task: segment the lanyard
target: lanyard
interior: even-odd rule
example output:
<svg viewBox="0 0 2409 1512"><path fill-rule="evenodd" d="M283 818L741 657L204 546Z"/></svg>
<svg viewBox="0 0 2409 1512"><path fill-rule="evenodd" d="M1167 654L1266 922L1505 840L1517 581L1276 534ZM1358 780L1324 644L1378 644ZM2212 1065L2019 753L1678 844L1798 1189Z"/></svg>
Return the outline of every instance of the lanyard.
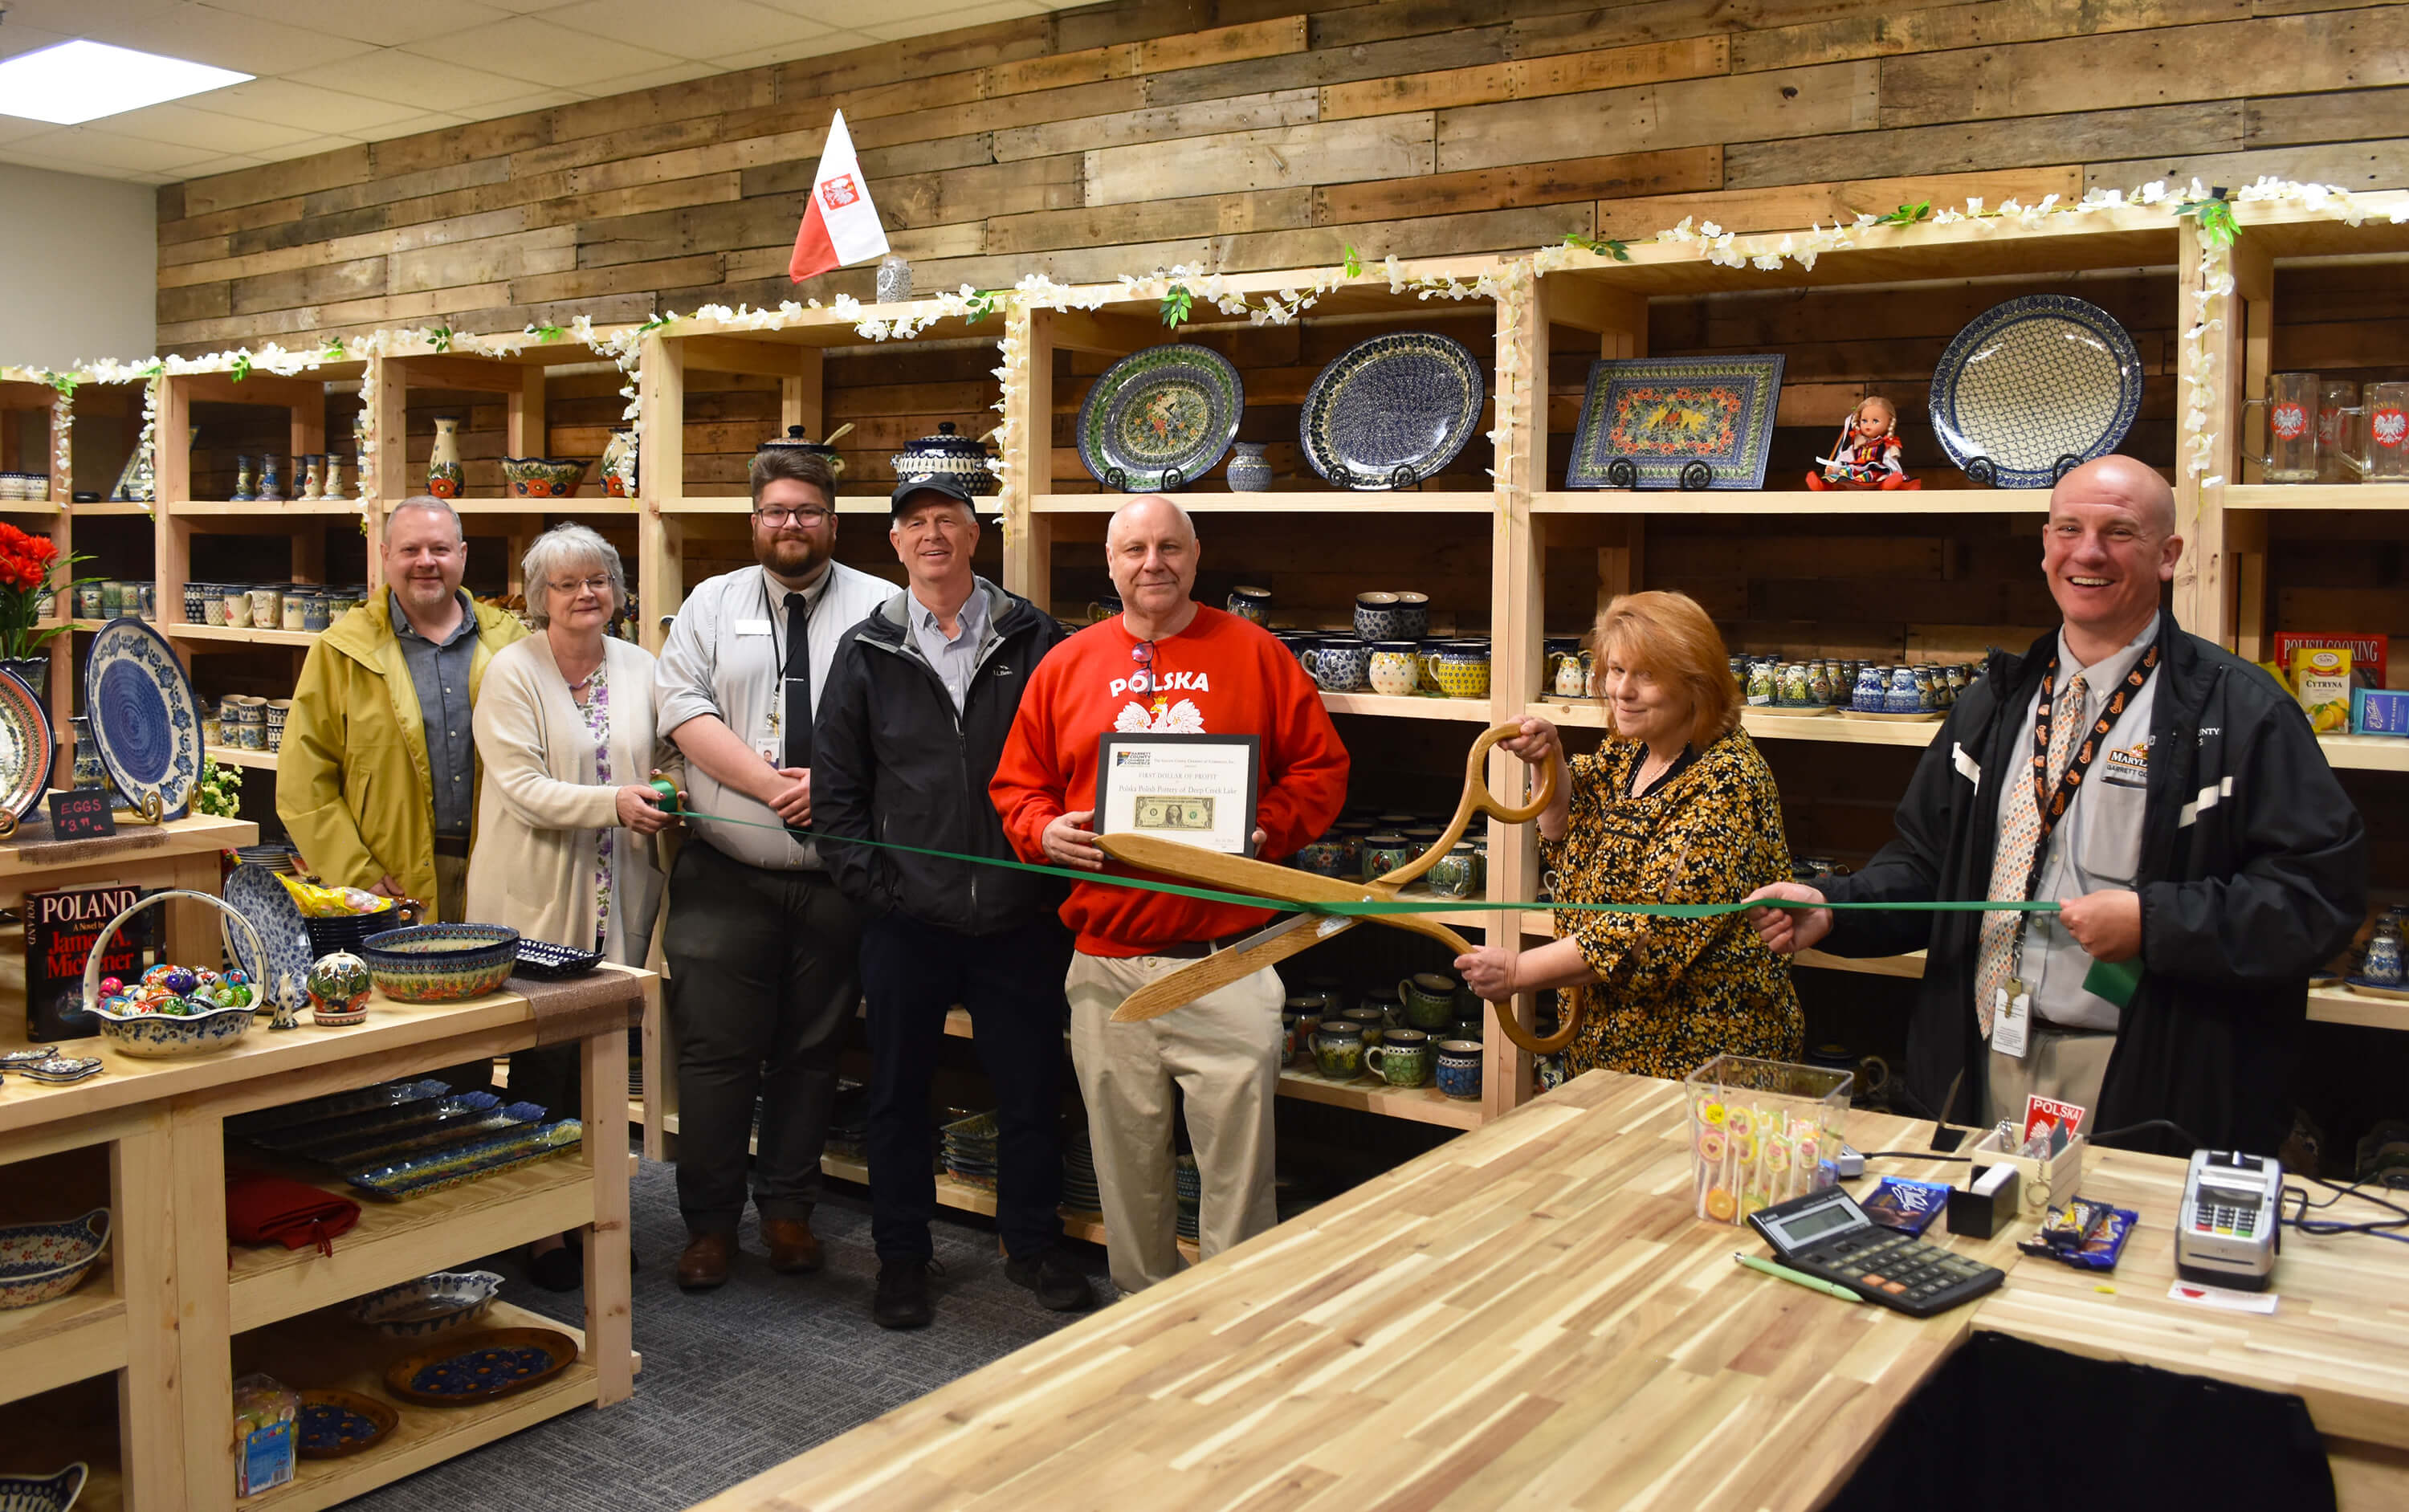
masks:
<svg viewBox="0 0 2409 1512"><path fill-rule="evenodd" d="M2041 827L2022 896L2028 901L2035 896L2050 835L2068 809L2090 767L2127 707L2147 683L2158 661L2158 647L2153 643L2116 687L2053 789L2048 779L2051 727L2055 724L2054 699L2058 662L2054 654L2044 672L2034 721L2034 748L2030 762L2030 776Z"/></svg>

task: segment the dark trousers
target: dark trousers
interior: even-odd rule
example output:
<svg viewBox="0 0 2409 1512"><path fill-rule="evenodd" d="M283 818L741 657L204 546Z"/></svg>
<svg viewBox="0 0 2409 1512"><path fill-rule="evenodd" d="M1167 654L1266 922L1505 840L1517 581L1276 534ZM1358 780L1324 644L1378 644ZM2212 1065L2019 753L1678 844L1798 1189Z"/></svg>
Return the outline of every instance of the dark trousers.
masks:
<svg viewBox="0 0 2409 1512"><path fill-rule="evenodd" d="M859 916L824 872L767 871L732 859L698 838L688 838L672 871L663 943L671 976L667 1004L677 1041L679 1202L692 1233L733 1231L744 1208L746 1149L757 1091L763 1104L754 1158L752 1199L762 1218L806 1218L820 1190L820 1168L845 1029L859 1004Z"/></svg>
<svg viewBox="0 0 2409 1512"><path fill-rule="evenodd" d="M873 1244L880 1260L927 1260L933 1254L930 1228L936 1207L930 1094L948 1008L961 1004L971 1015L975 1050L992 1084L998 1128L998 1228L1010 1257L1031 1257L1060 1242L1060 1150L1058 1128L1068 1009L1062 987L1074 942L1050 915L994 935L970 936L896 913L871 921L863 932L861 957L873 1067L868 1144Z"/></svg>

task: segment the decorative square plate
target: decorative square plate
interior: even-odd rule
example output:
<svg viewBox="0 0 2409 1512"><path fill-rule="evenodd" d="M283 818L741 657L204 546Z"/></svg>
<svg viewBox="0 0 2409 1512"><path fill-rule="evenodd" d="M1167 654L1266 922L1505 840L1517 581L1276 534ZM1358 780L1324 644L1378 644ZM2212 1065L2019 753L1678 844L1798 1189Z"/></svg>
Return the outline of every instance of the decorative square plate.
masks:
<svg viewBox="0 0 2409 1512"><path fill-rule="evenodd" d="M1075 433L1082 463L1100 483L1132 494L1176 488L1194 482L1221 460L1234 438L1244 402L1243 383L1235 367L1216 351L1190 344L1164 344L1140 351L1113 365L1091 387L1081 406Z"/></svg>
<svg viewBox="0 0 2409 1512"><path fill-rule="evenodd" d="M1944 351L1931 383L1929 405L1935 434L1951 461L1976 481L1999 487L2052 487L2068 458L2078 464L2108 454L2126 435L2138 414L2143 375L2137 347L2129 334L2108 312L2082 299L2061 295L2038 295L2011 299L1985 311L1962 329Z"/></svg>
<svg viewBox="0 0 2409 1512"><path fill-rule="evenodd" d="M1778 354L1598 360L1592 367L1565 482L1567 488L1677 488L1754 491L1763 485L1785 358Z"/></svg>
<svg viewBox="0 0 2409 1512"><path fill-rule="evenodd" d="M1459 454L1476 430L1487 393L1485 367L1463 344L1437 333L1407 332L1372 338L1341 354L1316 376L1299 413L1300 440L1306 461L1322 478L1343 488L1365 491L1408 488L1442 471Z"/></svg>
<svg viewBox="0 0 2409 1512"><path fill-rule="evenodd" d="M201 733L193 686L168 642L148 625L137 619L122 618L108 622L94 637L84 670L84 705L101 759L111 781L133 802L152 789L159 792L167 820L185 817L200 772Z"/></svg>
<svg viewBox="0 0 2409 1512"><path fill-rule="evenodd" d="M40 698L13 675L0 670L0 807L21 821L38 806L48 787L53 751L53 733Z"/></svg>

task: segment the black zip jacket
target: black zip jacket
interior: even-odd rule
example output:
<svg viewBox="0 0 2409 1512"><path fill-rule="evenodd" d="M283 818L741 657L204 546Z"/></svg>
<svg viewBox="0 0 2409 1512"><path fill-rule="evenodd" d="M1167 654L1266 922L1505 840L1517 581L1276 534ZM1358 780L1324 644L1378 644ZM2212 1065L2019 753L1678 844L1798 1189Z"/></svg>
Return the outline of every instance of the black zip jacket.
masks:
<svg viewBox="0 0 2409 1512"><path fill-rule="evenodd" d="M2180 627L2162 613L2137 889L2142 904L2143 977L2123 1014L2091 1128L2110 1131L2149 1119L2171 1119L2206 1146L2273 1153L2287 1133L2309 974L2349 943L2365 913L2367 859L2364 828L2293 698L2261 670ZM1860 872L1821 885L1834 902L1985 898L1995 852L2001 778L2023 768L2027 753L2010 750L2056 645L2055 630L2020 656L1995 651L1985 674L1962 696L1920 763L1896 814L1897 837ZM1980 914L1839 913L1824 948L1847 958L1930 950L1909 1034L1907 1087L1929 1116L1963 1071L1963 1085L1947 1113L1962 1123L1981 1120L1989 1058L1972 1010ZM2166 1130L2148 1130L2109 1143L2173 1154L2192 1147Z"/></svg>
<svg viewBox="0 0 2409 1512"><path fill-rule="evenodd" d="M844 635L815 717L812 830L824 837L855 837L1017 861L987 791L1030 675L1043 655L1066 637L1053 617L982 579L974 591L985 597L988 624L960 715L908 626L909 593L899 593ZM873 915L896 911L968 935L993 934L1058 910L1068 885L1033 873L840 842L822 845L821 854L840 891Z"/></svg>

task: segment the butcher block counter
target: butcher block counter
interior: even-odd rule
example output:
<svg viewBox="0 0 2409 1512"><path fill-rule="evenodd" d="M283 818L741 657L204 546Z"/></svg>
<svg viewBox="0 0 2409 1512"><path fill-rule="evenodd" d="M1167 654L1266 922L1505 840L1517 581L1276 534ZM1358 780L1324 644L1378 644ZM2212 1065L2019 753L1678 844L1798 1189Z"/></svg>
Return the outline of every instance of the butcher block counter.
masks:
<svg viewBox="0 0 2409 1512"><path fill-rule="evenodd" d="M1752 1231L1695 1218L1680 1085L1601 1072L1581 1078L1217 1258L731 1489L703 1505L708 1512L829 1512L844 1508L1307 1508L1349 1512L1394 1507L1785 1508L1816 1506L1841 1485L1901 1403L1978 1328L2081 1353L2302 1395L2325 1435L2344 1507L2409 1505L2409 1246L2363 1236L2285 1236L2272 1317L2172 1301L2171 1218L2185 1168L2180 1159L2092 1150L2080 1190L2142 1215L2116 1273L2103 1276L2016 1252L2027 1221L1989 1241L1926 1235L2010 1273L2004 1287L1977 1303L1922 1322L1871 1304L1852 1305L1734 1264L1733 1251L1767 1252ZM1852 1112L1849 1140L1868 1151L1928 1147L1931 1124ZM1946 1180L1963 1166L1882 1159L1872 1174ZM2347 1200L2324 1216L2382 1217Z"/></svg>

